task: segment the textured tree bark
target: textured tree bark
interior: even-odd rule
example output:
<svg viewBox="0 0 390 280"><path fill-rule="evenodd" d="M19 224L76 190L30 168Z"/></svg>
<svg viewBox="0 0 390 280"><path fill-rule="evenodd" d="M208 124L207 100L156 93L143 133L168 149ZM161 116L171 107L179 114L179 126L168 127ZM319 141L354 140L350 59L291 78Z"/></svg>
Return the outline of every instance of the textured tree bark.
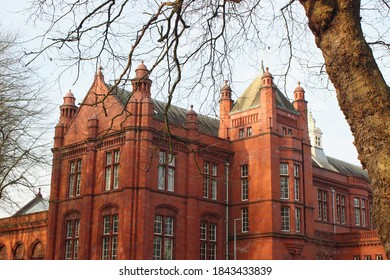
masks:
<svg viewBox="0 0 390 280"><path fill-rule="evenodd" d="M377 228L388 257L390 257L390 88L386 83L377 65L370 48L364 38L360 22L360 1L354 0L300 0L300 3L304 6L311 30L315 36L316 44L321 50L325 60L327 73L336 90L339 104L349 124L353 134L361 163L367 168L373 189L373 213L374 223Z"/></svg>

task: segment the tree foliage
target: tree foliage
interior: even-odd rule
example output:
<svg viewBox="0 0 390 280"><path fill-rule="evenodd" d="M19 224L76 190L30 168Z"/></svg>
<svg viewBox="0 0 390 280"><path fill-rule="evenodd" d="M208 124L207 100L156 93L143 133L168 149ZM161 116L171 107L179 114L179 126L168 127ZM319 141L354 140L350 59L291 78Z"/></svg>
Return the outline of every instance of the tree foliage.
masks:
<svg viewBox="0 0 390 280"><path fill-rule="evenodd" d="M85 62L94 62L96 66L101 64L114 73L113 79L116 86L126 86L134 68L134 63L147 58L152 72L160 77L156 85L169 105L178 87L188 95L208 85L208 93L218 93L222 80L232 80L231 70L235 67L234 61L244 55L247 60L258 63L260 50L272 49L271 52L279 52L283 65L281 78L287 79L294 64L321 77L312 83L326 87L330 85L322 82L323 75L327 73L336 90L339 102L353 133L361 162L368 169L372 182L374 197L374 218L386 250L390 254L390 219L388 214L390 210L390 142L390 98L389 88L380 70L389 62L390 48L389 29L384 23L389 22L390 5L388 0L369 0L365 1L347 0L320 1L308 0L271 1L261 0L216 0L212 1L178 0L170 2L114 0L101 1L75 0L64 1L42 0L31 9L37 20L47 20L50 24L42 39L43 49L26 53L32 60L43 55L53 59L60 58L68 67L75 66L80 70ZM323 60L311 47L309 41L314 39L317 46L323 55ZM217 101L219 96L211 95L196 101ZM216 107L214 102L209 108Z"/></svg>
<svg viewBox="0 0 390 280"><path fill-rule="evenodd" d="M43 105L39 96L40 93L38 85L31 70L23 66L20 60L21 55L18 51L16 37L1 32L0 37L0 210L10 213L16 208L18 208L18 202L15 198L17 192L21 192L25 196L27 191L37 192L39 187L39 176L44 176L43 169L47 164L48 156L47 146L42 144L41 140L42 136L46 130L41 126L42 122L40 121L43 116Z"/></svg>

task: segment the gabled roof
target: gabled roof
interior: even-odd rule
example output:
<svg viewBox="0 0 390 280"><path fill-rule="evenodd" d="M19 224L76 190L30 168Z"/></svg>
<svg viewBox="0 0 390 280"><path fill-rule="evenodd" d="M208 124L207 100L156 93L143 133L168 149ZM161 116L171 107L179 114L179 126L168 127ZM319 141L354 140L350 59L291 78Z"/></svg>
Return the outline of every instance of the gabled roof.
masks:
<svg viewBox="0 0 390 280"><path fill-rule="evenodd" d="M242 111L261 106L260 101L260 90L262 83L262 72L256 78L240 96L234 104L231 113ZM292 113L297 114L297 112L291 103L281 91L277 88L275 84L273 84L275 91L276 103L277 107L290 111Z"/></svg>
<svg viewBox="0 0 390 280"><path fill-rule="evenodd" d="M199 131L200 133L216 137L218 137L219 124L219 120L205 115L197 114L197 116L199 127ZM184 127L186 120L186 116L187 110L170 104L168 111L168 118L169 124L181 127ZM154 111L154 118L160 121L164 121L164 117L167 103L153 99ZM112 91L125 107L131 95L131 91L120 89L116 89Z"/></svg>
<svg viewBox="0 0 390 280"><path fill-rule="evenodd" d="M48 211L49 207L49 199L47 198L43 198L40 192L34 198L19 210L15 213L12 217L20 216L28 214L36 213L46 211Z"/></svg>

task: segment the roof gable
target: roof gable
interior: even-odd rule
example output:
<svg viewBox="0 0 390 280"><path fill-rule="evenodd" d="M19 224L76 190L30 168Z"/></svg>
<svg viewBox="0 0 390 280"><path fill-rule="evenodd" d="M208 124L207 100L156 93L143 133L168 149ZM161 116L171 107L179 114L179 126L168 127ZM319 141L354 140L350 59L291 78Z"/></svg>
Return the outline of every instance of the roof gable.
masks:
<svg viewBox="0 0 390 280"><path fill-rule="evenodd" d="M260 91L262 84L262 74L258 75L240 96L234 104L231 113L242 111L261 106L260 101ZM272 85L275 90L276 106L279 108L287 110L292 113L296 114L297 112L291 103L281 91L277 88L275 84Z"/></svg>

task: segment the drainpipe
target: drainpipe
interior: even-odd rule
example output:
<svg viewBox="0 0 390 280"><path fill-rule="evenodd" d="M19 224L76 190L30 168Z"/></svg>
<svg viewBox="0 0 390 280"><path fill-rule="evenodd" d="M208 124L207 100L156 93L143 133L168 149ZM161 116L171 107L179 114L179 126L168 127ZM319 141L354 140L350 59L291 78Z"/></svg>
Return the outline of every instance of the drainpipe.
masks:
<svg viewBox="0 0 390 280"><path fill-rule="evenodd" d="M229 192L228 194L229 188L229 163L228 160L225 164L226 174L226 192L225 211L226 211L225 216L225 232L226 230L225 239L225 250L226 260L229 260Z"/></svg>
<svg viewBox="0 0 390 280"><path fill-rule="evenodd" d="M333 220L333 233L336 233L336 222L335 207L335 191L333 187L331 188L332 196L332 204Z"/></svg>

